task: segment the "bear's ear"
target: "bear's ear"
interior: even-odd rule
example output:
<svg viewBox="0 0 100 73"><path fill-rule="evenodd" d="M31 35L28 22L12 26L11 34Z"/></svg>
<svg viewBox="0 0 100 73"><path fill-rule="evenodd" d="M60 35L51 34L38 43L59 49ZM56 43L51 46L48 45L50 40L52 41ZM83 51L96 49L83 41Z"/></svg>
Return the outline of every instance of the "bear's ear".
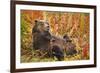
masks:
<svg viewBox="0 0 100 73"><path fill-rule="evenodd" d="M38 20L34 20L35 24L32 30L32 33L34 33L38 31L37 27L39 26L37 24Z"/></svg>
<svg viewBox="0 0 100 73"><path fill-rule="evenodd" d="M39 20L35 20L35 23L39 22L37 21Z"/></svg>

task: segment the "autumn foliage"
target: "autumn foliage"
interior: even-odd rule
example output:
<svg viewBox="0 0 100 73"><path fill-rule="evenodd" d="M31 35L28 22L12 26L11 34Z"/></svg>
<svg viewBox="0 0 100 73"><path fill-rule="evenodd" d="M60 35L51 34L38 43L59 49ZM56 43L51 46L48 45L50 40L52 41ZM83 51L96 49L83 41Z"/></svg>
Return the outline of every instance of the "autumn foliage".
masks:
<svg viewBox="0 0 100 73"><path fill-rule="evenodd" d="M38 19L39 20L45 20L49 22L50 26L50 32L54 35L59 36L63 36L64 34L68 34L71 38L73 41L73 43L75 43L77 51L79 51L79 53L73 56L67 57L65 58L66 62L68 60L78 60L89 59L89 35L90 37L89 32L90 34L89 29L89 25L90 25L89 21L90 23L89 13L85 13L73 12L58 12L48 11L44 11L28 10L21 10L21 62L32 62L36 60L33 59L32 52L32 29L34 26L34 20ZM45 61L48 61L46 58ZM41 60L37 60L35 61L39 61ZM44 61L43 59L42 61ZM52 59L51 61L53 61Z"/></svg>

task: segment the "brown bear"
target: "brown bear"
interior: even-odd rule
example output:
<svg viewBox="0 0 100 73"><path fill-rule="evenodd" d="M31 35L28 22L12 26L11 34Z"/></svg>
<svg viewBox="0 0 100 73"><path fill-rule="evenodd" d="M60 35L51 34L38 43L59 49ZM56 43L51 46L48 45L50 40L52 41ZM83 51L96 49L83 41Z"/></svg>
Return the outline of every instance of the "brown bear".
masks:
<svg viewBox="0 0 100 73"><path fill-rule="evenodd" d="M36 55L41 58L45 56L47 56L50 46L51 35L49 31L49 23L47 21L41 20L35 20L35 24L32 30L33 44L33 49L35 52L34 56L35 55Z"/></svg>
<svg viewBox="0 0 100 73"><path fill-rule="evenodd" d="M59 61L62 60L64 60L64 56L65 57L70 55L71 56L77 53L76 49L76 45L74 43L73 44L71 39L67 34L62 37L52 36L51 46L52 48L53 55L56 56Z"/></svg>
<svg viewBox="0 0 100 73"><path fill-rule="evenodd" d="M63 36L65 37L60 37L53 35L51 35L50 31L50 27L48 22L43 20L35 20L35 24L32 30L33 42L33 50L37 51L36 54L38 54L39 58L40 56L43 57L47 56L50 57L54 57L55 56L56 57L58 61L64 60L64 53L66 53L68 55L72 55L76 53L75 46L75 45L71 43L71 41L70 37L69 37L66 35Z"/></svg>
<svg viewBox="0 0 100 73"><path fill-rule="evenodd" d="M49 31L49 23L45 21L41 20L35 20L35 24L32 30L33 40L33 49L37 50L38 49L45 49L45 50L49 48L50 44L51 35Z"/></svg>

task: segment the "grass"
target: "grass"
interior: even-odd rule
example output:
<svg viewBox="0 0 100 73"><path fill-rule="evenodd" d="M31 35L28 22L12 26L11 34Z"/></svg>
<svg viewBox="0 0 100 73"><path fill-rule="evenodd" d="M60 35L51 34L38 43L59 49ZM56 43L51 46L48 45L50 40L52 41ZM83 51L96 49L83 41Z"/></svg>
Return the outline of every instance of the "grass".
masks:
<svg viewBox="0 0 100 73"><path fill-rule="evenodd" d="M27 51L23 54L21 54L21 63L25 63L34 62L52 62L57 61L57 58L53 57L55 58L47 57L40 58L40 56L34 56L35 52L37 54L36 52L31 50L31 47L29 52L29 50ZM69 56L64 53L65 57L64 56L64 61L68 61L81 60L88 60L89 58L89 52L87 56L88 57L83 58L82 55L82 51L80 51L80 52L71 56ZM81 48L77 48L78 52Z"/></svg>
<svg viewBox="0 0 100 73"><path fill-rule="evenodd" d="M36 62L53 62L58 60L55 58L45 58L47 57L41 58L30 55L22 55L21 58L21 63ZM64 61L68 61L81 60L88 60L89 58L90 57L84 58L82 58L82 54L80 53L78 54L76 54L72 56L68 56L64 57Z"/></svg>

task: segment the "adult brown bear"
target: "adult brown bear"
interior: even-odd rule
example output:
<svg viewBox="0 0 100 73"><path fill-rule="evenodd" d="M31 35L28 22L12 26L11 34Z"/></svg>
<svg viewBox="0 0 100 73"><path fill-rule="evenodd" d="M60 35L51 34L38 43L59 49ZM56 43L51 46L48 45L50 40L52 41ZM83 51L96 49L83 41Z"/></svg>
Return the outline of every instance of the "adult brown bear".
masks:
<svg viewBox="0 0 100 73"><path fill-rule="evenodd" d="M45 21L41 20L35 20L35 24L32 31L33 39L33 49L38 50L38 49L47 50L49 48L50 44L51 35L49 31L49 23Z"/></svg>

